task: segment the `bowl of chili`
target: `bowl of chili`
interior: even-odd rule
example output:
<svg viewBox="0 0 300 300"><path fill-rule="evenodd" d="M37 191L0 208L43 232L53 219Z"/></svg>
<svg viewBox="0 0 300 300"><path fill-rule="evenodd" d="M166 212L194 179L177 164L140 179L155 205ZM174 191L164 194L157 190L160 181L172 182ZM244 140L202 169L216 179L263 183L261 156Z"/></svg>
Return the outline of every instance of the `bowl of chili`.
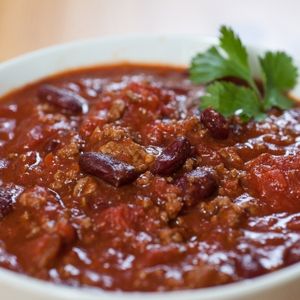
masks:
<svg viewBox="0 0 300 300"><path fill-rule="evenodd" d="M5 299L128 299L143 297L150 299L270 299L297 298L300 269L297 263L300 259L300 192L299 127L300 111L296 103L284 109L280 105L290 97L272 93L273 104L259 112L248 81L234 76L221 76L223 81L212 87L194 80L200 73L186 68L195 53L206 51L218 42L214 39L192 36L154 36L108 37L51 47L0 64L0 267L0 291ZM253 78L258 78L260 71L256 55L263 55L261 50L249 47L248 52ZM227 97L227 87L237 90L223 108L212 102L199 110L199 105L220 94L219 102ZM231 103L240 98L249 100L243 114L227 114ZM253 81L257 90L263 90L263 81ZM260 94L266 102L270 84Z"/></svg>

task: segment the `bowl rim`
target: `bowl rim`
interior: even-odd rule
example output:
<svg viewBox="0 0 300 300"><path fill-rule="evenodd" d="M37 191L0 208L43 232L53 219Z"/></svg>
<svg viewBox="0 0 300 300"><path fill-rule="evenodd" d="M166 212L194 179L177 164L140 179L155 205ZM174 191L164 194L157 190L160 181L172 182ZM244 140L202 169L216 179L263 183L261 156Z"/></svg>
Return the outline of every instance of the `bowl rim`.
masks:
<svg viewBox="0 0 300 300"><path fill-rule="evenodd" d="M107 291L99 288L87 287L74 287L50 282L41 280L0 267L0 282L6 286L12 288L16 287L21 290L41 295L46 293L50 296L56 299L93 300L99 299L99 297L104 300L117 300L121 298L125 300L137 299L141 297L151 300L157 299L166 300L198 300L199 298L215 300L220 297L232 297L232 299L238 299L237 297L245 296L264 291L300 278L300 262L276 271L250 279L246 279L241 281L223 285L196 289L159 292L143 292ZM105 43L127 41L131 39L174 39L178 40L187 39L196 39L204 44L211 45L216 44L217 38L209 36L200 36L196 34L163 34L149 33L145 34L139 33L137 34L133 33L131 34L113 35L83 39L42 48L0 62L0 73L11 67L27 60L31 60L44 55L52 55L63 50L68 51L79 46L101 42ZM247 45L250 50L257 53L265 48ZM62 73L58 72L50 73L46 77ZM72 68L63 70L72 72ZM167 63L165 65L175 65ZM153 64L157 64L154 60ZM81 65L78 69L82 68ZM134 61L133 63L139 63ZM37 80L43 79L43 77Z"/></svg>
<svg viewBox="0 0 300 300"><path fill-rule="evenodd" d="M149 33L135 33L113 34L108 34L106 35L87 38L82 38L60 43L56 43L48 46L38 48L31 51L25 52L1 61L0 62L0 68L10 66L8 65L18 63L26 59L31 59L36 56L47 54L50 54L50 52L54 52L62 50L64 48L73 48L79 46L83 44L91 44L101 42L111 42L127 40L146 39L152 39L150 38L159 39L195 39L200 40L204 43L213 44L217 44L218 38L214 36L206 35L201 35L194 33L168 33L164 34L154 33ZM251 47L253 46L248 44L247 47Z"/></svg>

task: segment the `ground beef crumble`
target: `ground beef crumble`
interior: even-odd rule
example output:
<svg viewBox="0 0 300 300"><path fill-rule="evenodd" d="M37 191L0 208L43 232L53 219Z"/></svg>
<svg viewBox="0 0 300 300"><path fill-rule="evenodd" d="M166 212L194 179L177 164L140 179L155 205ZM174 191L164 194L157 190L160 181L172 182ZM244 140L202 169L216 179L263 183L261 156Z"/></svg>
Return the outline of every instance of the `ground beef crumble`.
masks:
<svg viewBox="0 0 300 300"><path fill-rule="evenodd" d="M266 120L259 123L252 121L244 125L236 119L222 121L222 132L215 132L216 128L209 118L211 112L207 111L204 123L198 110L199 96L203 94L203 87L195 87L189 81L185 70L170 67L121 65L77 71L60 75L26 87L3 98L0 107L0 266L38 278L68 285L98 287L109 290L144 291L160 291L197 288L224 284L268 273L300 260L300 178L299 129L300 111L298 107L285 111L271 110ZM90 153L88 168L80 158L83 153ZM276 260L272 255L276 249Z"/></svg>

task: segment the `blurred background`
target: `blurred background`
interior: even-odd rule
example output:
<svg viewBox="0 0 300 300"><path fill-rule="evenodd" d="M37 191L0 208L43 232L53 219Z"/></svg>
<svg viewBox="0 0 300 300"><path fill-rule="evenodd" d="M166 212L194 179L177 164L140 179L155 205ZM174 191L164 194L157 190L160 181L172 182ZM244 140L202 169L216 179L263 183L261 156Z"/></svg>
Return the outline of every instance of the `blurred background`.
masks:
<svg viewBox="0 0 300 300"><path fill-rule="evenodd" d="M241 36L246 42L274 48L287 50L297 58L298 53L300 58L300 0L277 1L273 0L126 0L0 0L0 61L4 60L29 51L54 44L80 39L113 34L138 33L196 33L200 35L216 35L218 29L221 24L231 25Z"/></svg>

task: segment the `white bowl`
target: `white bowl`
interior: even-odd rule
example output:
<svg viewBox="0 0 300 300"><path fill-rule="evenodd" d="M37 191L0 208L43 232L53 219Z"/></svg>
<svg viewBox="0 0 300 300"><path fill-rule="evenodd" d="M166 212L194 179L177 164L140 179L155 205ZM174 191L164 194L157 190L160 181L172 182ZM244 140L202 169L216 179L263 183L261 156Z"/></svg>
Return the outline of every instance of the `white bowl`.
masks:
<svg viewBox="0 0 300 300"><path fill-rule="evenodd" d="M216 39L194 36L135 36L111 37L77 42L53 47L34 52L0 64L0 96L13 89L58 72L80 67L128 61L131 62L158 63L178 65L187 65L192 57L196 52L204 50L214 43ZM254 299L259 300L299 299L300 289L300 263L276 272L253 279L218 287L193 290L159 293L134 293L108 292L96 289L82 289L56 285L34 279L0 268L0 291L1 299L14 300L18 299L27 300L49 300L58 299L63 300L67 299L78 300L133 300L142 298L146 300L246 300ZM251 61L257 74L257 62L253 59L253 55L262 52L254 48L249 48Z"/></svg>

